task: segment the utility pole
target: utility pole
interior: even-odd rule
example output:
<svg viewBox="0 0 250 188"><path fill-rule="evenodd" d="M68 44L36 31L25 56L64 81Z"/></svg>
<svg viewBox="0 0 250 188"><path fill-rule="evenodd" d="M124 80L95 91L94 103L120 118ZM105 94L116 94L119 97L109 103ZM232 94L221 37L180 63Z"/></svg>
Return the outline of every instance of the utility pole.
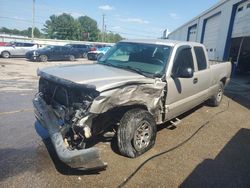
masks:
<svg viewBox="0 0 250 188"><path fill-rule="evenodd" d="M33 0L33 17L32 30L32 42L34 39L34 24L35 10L35 0Z"/></svg>
<svg viewBox="0 0 250 188"><path fill-rule="evenodd" d="M103 16L102 25L102 42L104 42L104 38L105 26L105 14L101 15Z"/></svg>
<svg viewBox="0 0 250 188"><path fill-rule="evenodd" d="M104 29L104 40L105 42L107 37L106 34L106 30L107 32L106 28L107 26L105 24Z"/></svg>

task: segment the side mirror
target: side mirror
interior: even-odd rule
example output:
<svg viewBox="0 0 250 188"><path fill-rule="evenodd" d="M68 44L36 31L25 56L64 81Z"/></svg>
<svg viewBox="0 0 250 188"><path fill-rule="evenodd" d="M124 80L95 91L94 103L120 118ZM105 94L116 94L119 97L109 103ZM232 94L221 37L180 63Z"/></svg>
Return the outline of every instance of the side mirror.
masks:
<svg viewBox="0 0 250 188"><path fill-rule="evenodd" d="M184 68L186 69L182 69L179 73L178 77L183 78L192 78L193 76L193 74L194 72L192 68Z"/></svg>
<svg viewBox="0 0 250 188"><path fill-rule="evenodd" d="M194 73L193 69L191 68L186 68L179 70L178 73L173 74L173 77L178 78L176 77L183 78L192 78Z"/></svg>

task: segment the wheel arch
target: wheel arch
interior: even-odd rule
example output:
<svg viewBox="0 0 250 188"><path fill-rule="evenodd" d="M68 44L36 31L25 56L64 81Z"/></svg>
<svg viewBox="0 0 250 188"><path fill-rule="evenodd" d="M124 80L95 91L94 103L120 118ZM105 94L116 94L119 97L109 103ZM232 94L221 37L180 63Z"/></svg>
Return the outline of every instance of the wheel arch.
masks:
<svg viewBox="0 0 250 188"><path fill-rule="evenodd" d="M223 86L225 86L227 78L225 77L224 77L219 81L223 83Z"/></svg>
<svg viewBox="0 0 250 188"><path fill-rule="evenodd" d="M11 55L10 51L6 50L5 50L1 52L1 55L5 52L9 53L10 57Z"/></svg>

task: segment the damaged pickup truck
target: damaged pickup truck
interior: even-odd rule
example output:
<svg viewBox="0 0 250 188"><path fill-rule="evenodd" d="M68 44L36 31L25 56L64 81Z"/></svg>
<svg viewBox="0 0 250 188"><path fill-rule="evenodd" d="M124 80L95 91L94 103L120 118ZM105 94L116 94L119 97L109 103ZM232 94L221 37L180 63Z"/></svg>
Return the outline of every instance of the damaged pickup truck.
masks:
<svg viewBox="0 0 250 188"><path fill-rule="evenodd" d="M39 122L47 129L59 158L70 167L80 169L94 169L105 168L107 164L101 160L97 147L90 147L88 143L99 135L112 131L117 138L117 143L120 153L125 156L133 158L142 154L154 146L157 131L156 125L170 120L200 104L208 100L212 106L218 106L222 100L223 89L229 80L231 69L231 62L209 62L205 47L200 43L163 40L126 40L119 42L94 64L71 65L54 67L38 70L39 82L39 91L33 101L36 116Z"/></svg>

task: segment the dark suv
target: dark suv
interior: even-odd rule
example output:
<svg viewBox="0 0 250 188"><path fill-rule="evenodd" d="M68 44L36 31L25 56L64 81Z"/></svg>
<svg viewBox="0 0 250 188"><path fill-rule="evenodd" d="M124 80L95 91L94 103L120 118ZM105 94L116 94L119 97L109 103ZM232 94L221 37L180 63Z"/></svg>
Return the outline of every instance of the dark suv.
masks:
<svg viewBox="0 0 250 188"><path fill-rule="evenodd" d="M67 60L74 61L75 59L80 57L81 55L79 51L73 48L66 46L56 46L50 45L41 49L30 51L26 53L26 58L30 60L33 60L45 62L49 60Z"/></svg>
<svg viewBox="0 0 250 188"><path fill-rule="evenodd" d="M68 44L64 46L71 47L78 50L80 53L82 58L83 56L85 58L86 57L88 52L92 50L91 49L92 45L84 44Z"/></svg>

